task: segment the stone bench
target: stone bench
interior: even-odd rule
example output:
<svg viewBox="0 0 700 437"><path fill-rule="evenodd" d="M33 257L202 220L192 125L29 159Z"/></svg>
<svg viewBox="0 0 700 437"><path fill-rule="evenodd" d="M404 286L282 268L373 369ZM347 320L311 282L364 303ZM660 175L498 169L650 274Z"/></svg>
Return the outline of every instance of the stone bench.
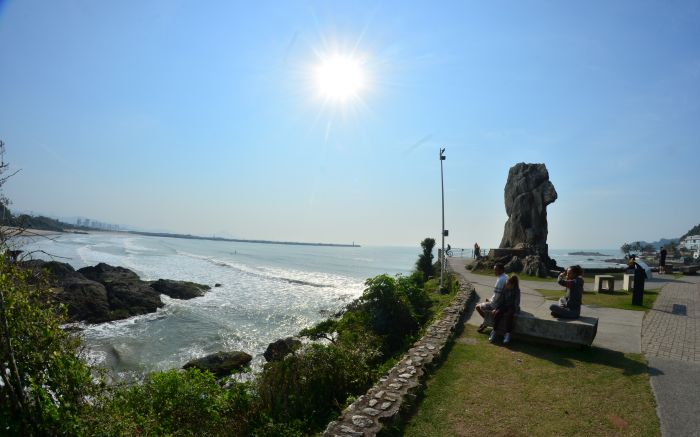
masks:
<svg viewBox="0 0 700 437"><path fill-rule="evenodd" d="M599 292L604 290L610 293L614 293L614 276L610 275L595 275L594 280L593 288L593 292ZM606 283L606 288L603 287L603 283Z"/></svg>
<svg viewBox="0 0 700 437"><path fill-rule="evenodd" d="M626 291L630 291L634 286L634 274L629 274L625 273L624 275L623 273L623 281L622 290Z"/></svg>
<svg viewBox="0 0 700 437"><path fill-rule="evenodd" d="M695 275L700 268L700 265L690 265L686 266L681 266L679 267L679 271L685 275Z"/></svg>
<svg viewBox="0 0 700 437"><path fill-rule="evenodd" d="M554 318L549 312L548 307L546 311L541 311L536 314L526 311L522 311L515 315L513 330L512 334L514 338L528 338L550 343L583 345L590 346L594 340L597 333L598 323L598 318L581 316L577 319ZM488 311L486 321L488 326L493 326L492 313ZM504 333L502 328L503 322L495 330L500 334Z"/></svg>

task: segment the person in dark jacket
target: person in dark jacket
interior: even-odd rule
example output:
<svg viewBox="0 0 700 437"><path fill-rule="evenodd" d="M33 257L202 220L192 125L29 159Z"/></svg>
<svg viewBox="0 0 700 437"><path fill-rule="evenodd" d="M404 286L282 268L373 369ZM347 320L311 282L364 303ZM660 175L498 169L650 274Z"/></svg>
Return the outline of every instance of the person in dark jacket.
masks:
<svg viewBox="0 0 700 437"><path fill-rule="evenodd" d="M504 345L510 343L512 330L514 323L514 315L520 311L520 299L519 278L515 275L511 275L508 279L502 294L502 298L493 313L493 329L489 338L490 343L496 341L496 328L501 320L504 320L504 327L505 333L503 341Z"/></svg>
<svg viewBox="0 0 700 437"><path fill-rule="evenodd" d="M635 258L632 258L628 264L630 269L633 269L634 277L632 304L636 306L643 306L643 296L644 292L645 280L647 276L645 269L637 263Z"/></svg>
<svg viewBox="0 0 700 437"><path fill-rule="evenodd" d="M559 285L566 287L566 295L559 300L559 304L554 304L550 306L552 316L560 318L570 318L574 319L579 317L582 301L583 287L584 281L582 276L584 272L579 265L575 265L568 268L566 272L562 272L559 276L558 281Z"/></svg>
<svg viewBox="0 0 700 437"><path fill-rule="evenodd" d="M659 254L660 255L659 268L659 273L666 273L666 265L667 251L665 247L661 247Z"/></svg>

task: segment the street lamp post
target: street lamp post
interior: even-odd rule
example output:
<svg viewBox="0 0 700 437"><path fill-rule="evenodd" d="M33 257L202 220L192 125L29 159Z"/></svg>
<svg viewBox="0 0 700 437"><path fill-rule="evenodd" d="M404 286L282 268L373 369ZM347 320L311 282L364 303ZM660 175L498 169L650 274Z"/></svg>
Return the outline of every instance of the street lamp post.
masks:
<svg viewBox="0 0 700 437"><path fill-rule="evenodd" d="M441 184L442 206L442 240L441 261L440 284L440 291L442 292L444 285L445 257L445 237L448 233L445 229L444 202L444 189L443 166L443 161L447 158L444 154L446 148L441 148L439 155L441 170Z"/></svg>

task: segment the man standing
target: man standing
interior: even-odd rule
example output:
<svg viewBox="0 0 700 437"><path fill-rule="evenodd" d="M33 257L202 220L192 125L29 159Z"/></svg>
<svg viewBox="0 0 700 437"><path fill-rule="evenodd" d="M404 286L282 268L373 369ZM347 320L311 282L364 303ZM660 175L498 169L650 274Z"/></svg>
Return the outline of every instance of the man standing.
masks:
<svg viewBox="0 0 700 437"><path fill-rule="evenodd" d="M667 252L666 248L662 246L660 250L659 272L660 273L666 273L666 262Z"/></svg>
<svg viewBox="0 0 700 437"><path fill-rule="evenodd" d="M504 265L501 263L496 263L494 267L494 273L497 278L494 288L494 293L490 300L488 299L484 302L477 304L475 308L478 313L486 320L486 311L492 311L497 308L502 298L502 293L508 279L504 272ZM479 326L477 331L481 333L486 329L487 325L485 321Z"/></svg>
<svg viewBox="0 0 700 437"><path fill-rule="evenodd" d="M636 306L643 306L643 299L645 280L647 276L644 268L637 263L634 257L629 261L629 268L634 270L634 280L633 293L632 304Z"/></svg>
<svg viewBox="0 0 700 437"><path fill-rule="evenodd" d="M474 252L473 256L475 259L479 259L480 257L480 247L477 242L476 244L475 242L474 247Z"/></svg>

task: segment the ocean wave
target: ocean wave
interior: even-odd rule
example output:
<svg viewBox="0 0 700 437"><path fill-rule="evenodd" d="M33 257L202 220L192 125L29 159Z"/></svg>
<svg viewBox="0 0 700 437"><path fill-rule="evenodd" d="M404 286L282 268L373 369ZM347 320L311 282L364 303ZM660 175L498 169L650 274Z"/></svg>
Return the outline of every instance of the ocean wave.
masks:
<svg viewBox="0 0 700 437"><path fill-rule="evenodd" d="M291 278L284 276L267 274L254 270L249 267L244 265L210 257L199 255L177 250L176 253L179 255L201 260L211 263L217 266L232 269L244 275L250 276L263 279L288 283L294 285L307 286L319 288L333 288L336 286L329 284L324 284L301 279Z"/></svg>

